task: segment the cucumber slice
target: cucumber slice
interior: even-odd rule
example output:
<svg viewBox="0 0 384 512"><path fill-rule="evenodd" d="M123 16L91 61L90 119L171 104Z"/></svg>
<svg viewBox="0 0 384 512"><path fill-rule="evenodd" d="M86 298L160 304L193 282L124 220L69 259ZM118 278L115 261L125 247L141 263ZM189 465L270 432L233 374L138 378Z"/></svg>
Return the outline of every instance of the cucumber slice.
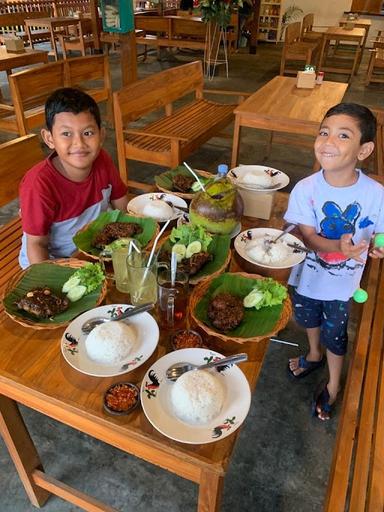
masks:
<svg viewBox="0 0 384 512"><path fill-rule="evenodd" d="M64 284L62 288L62 292L64 293L68 293L70 289L80 284L80 278L74 275L68 279Z"/></svg>
<svg viewBox="0 0 384 512"><path fill-rule="evenodd" d="M80 285L71 288L67 294L67 298L72 302L74 302L82 298L85 294L87 290L86 286Z"/></svg>
<svg viewBox="0 0 384 512"><path fill-rule="evenodd" d="M248 294L243 300L243 304L245 308L250 308L255 306L260 302L263 300L263 293L256 290L254 290Z"/></svg>
<svg viewBox="0 0 384 512"><path fill-rule="evenodd" d="M194 254L201 252L202 248L202 246L201 242L197 240L198 241L191 242L187 247L185 257L188 258L189 258Z"/></svg>
<svg viewBox="0 0 384 512"><path fill-rule="evenodd" d="M191 189L193 192L197 192L201 190L201 186L199 182L197 181L196 181L192 184Z"/></svg>
<svg viewBox="0 0 384 512"><path fill-rule="evenodd" d="M172 252L177 254L177 261L179 262L183 259L184 259L186 252L187 247L183 244L175 244L172 248Z"/></svg>

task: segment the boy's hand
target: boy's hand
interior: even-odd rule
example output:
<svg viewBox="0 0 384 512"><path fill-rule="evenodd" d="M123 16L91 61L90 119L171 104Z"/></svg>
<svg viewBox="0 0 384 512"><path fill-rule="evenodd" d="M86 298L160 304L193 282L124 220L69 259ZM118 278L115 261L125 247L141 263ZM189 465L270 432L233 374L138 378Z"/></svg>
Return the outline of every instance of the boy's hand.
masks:
<svg viewBox="0 0 384 512"><path fill-rule="evenodd" d="M344 234L340 239L340 250L343 254L349 258L361 263L366 261L360 257L360 254L364 252L368 249L368 242L364 240L356 244L352 244L352 234Z"/></svg>
<svg viewBox="0 0 384 512"><path fill-rule="evenodd" d="M369 256L375 259L380 258L384 258L384 247L375 247L369 252Z"/></svg>

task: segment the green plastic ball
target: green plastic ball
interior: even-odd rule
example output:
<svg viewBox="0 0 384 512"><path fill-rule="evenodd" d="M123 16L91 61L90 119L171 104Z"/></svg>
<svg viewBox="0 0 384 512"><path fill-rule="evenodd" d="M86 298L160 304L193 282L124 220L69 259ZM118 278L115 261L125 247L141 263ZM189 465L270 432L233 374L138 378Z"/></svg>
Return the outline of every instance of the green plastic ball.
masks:
<svg viewBox="0 0 384 512"><path fill-rule="evenodd" d="M384 233L380 233L376 235L374 241L374 246L380 248L380 247L384 247Z"/></svg>
<svg viewBox="0 0 384 512"><path fill-rule="evenodd" d="M364 290L360 288L359 288L354 292L353 297L353 299L358 303L363 303L367 301L368 297L368 293Z"/></svg>

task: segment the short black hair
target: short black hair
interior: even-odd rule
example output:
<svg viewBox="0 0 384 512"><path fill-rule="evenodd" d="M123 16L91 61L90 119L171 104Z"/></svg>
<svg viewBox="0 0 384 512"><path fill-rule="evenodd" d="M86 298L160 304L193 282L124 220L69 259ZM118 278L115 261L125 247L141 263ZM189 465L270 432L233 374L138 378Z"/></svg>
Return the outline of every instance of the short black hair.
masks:
<svg viewBox="0 0 384 512"><path fill-rule="evenodd" d="M101 118L99 109L97 104L93 98L82 90L74 88L60 88L53 92L46 101L45 106L45 114L46 126L49 131L51 131L55 120L55 115L64 112L69 112L74 114L78 114L84 112L89 112L94 118L99 128L101 127Z"/></svg>
<svg viewBox="0 0 384 512"><path fill-rule="evenodd" d="M346 115L351 117L357 121L361 134L360 144L373 141L375 140L376 132L376 119L372 111L365 106L353 103L340 103L330 108L325 115L322 122L323 123L325 119L335 115Z"/></svg>

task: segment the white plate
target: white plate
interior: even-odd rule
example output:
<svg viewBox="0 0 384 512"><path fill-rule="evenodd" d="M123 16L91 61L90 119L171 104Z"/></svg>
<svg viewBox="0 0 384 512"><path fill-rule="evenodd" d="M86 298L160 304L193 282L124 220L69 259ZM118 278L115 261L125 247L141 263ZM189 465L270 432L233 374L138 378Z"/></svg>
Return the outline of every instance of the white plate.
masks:
<svg viewBox="0 0 384 512"><path fill-rule="evenodd" d="M185 422L176 417L173 411L170 394L173 383L166 378L166 371L171 364L185 361L195 364L203 364L215 358L223 358L221 354L208 349L198 348L189 348L175 351L167 354L154 363L144 376L141 387L141 401L144 412L148 419L155 428L166 436L177 441L190 444L204 444L223 439L234 432L246 418L251 402L251 395L248 382L243 372L235 365L227 367L222 371L217 373L217 378L221 379L225 392L225 397L222 410L218 416L204 425L194 425Z"/></svg>
<svg viewBox="0 0 384 512"><path fill-rule="evenodd" d="M239 165L241 166L231 169L228 173L228 177L237 187L249 190L264 192L271 192L276 191L285 187L288 185L290 180L288 175L276 169L270 167L259 165ZM241 177L250 172L261 175L264 174L269 174L272 179L272 184L271 188L265 188L254 185L242 183Z"/></svg>
<svg viewBox="0 0 384 512"><path fill-rule="evenodd" d="M143 209L148 202L154 200L159 200L170 201L176 208L174 208L173 216L169 219L168 218L160 219L154 218L158 222L166 222L167 220L174 220L184 213L177 209L178 207L183 208L187 208L188 206L186 202L181 198L175 195L160 192L156 193L143 194L135 197L128 203L127 208L128 213L141 216L145 216L143 213Z"/></svg>
<svg viewBox="0 0 384 512"><path fill-rule="evenodd" d="M63 335L61 341L61 351L66 361L74 368L84 374L100 377L108 377L123 374L137 368L145 362L153 353L158 343L159 337L159 329L156 321L148 312L137 314L129 319L129 324L135 329L137 336L137 341L134 351L130 354L128 359L122 361L117 365L106 365L95 362L88 357L85 347L85 343L86 335L82 333L81 327L86 320L100 316L112 317L120 314L129 306L125 304L114 304L97 307L82 314L70 323Z"/></svg>
<svg viewBox="0 0 384 512"><path fill-rule="evenodd" d="M187 213L182 214L177 221L177 226L178 228L183 225L188 224L189 224L189 214ZM233 238L238 235L241 231L241 223L239 222L235 227L233 231L229 234L230 238Z"/></svg>
<svg viewBox="0 0 384 512"><path fill-rule="evenodd" d="M296 252L292 247L287 247L289 251L283 263L278 262L269 264L256 261L249 256L247 252L247 246L252 242L258 239L262 239L267 235L273 238L275 238L282 233L282 230L271 228L255 228L244 231L237 236L234 242L234 248L240 256L249 262L265 268L278 269L289 268L301 262L305 259L306 253L304 252ZM291 244L296 244L305 247L301 240L289 233L287 233L283 238L284 241Z"/></svg>

